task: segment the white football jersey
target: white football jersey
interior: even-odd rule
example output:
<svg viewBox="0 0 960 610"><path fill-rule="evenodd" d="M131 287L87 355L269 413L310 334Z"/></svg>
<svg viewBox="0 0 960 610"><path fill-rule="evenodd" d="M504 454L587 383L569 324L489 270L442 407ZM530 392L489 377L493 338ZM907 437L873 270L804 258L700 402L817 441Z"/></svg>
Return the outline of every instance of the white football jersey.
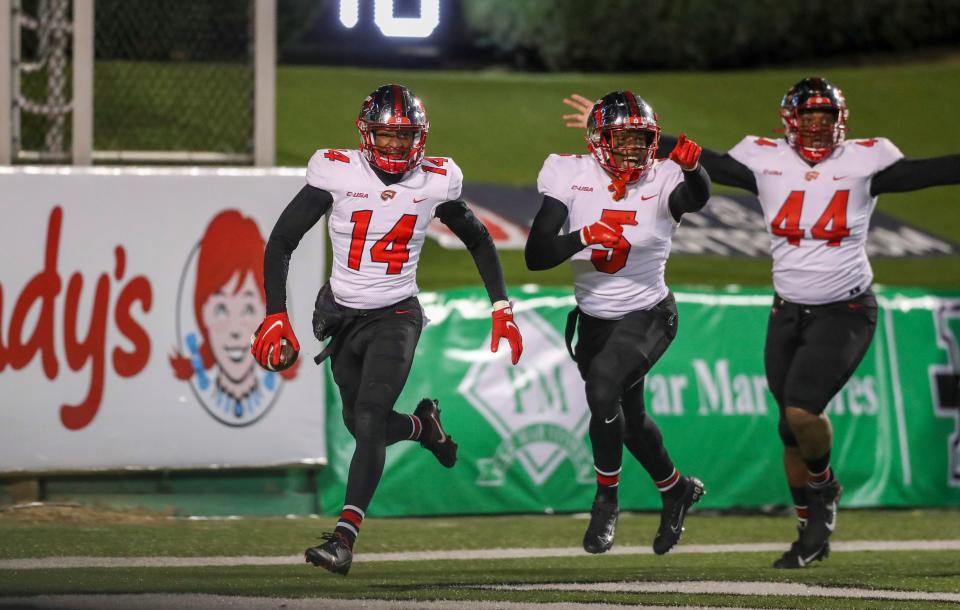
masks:
<svg viewBox="0 0 960 610"><path fill-rule="evenodd" d="M333 254L333 262L330 281L335 300L343 306L361 309L373 309L387 306L417 294L416 271L427 228L439 204L460 198L463 174L451 158L425 157L421 165L407 173L400 182L385 186L358 150L321 150L312 155L307 168L307 184L331 192L333 199L328 225Z"/></svg>
<svg viewBox="0 0 960 610"><path fill-rule="evenodd" d="M597 245L590 246L571 257L577 303L581 310L591 316L607 319L618 319L631 312L650 308L667 296L668 290L664 280L665 264L678 223L674 220L669 209L669 196L683 180L681 167L669 160L659 160L635 183L628 185L626 197L616 202L607 188L612 179L590 155L552 155L548 156L538 178L538 188L541 193L561 201L569 210L568 224L571 232L601 220L621 221L625 219L636 219L637 225L623 225L624 248L610 249Z"/></svg>
<svg viewBox="0 0 960 610"><path fill-rule="evenodd" d="M785 140L748 136L728 152L730 156L748 167L754 174L767 229L771 236L774 287L778 294L788 301L805 304L820 304L848 300L868 289L873 277L865 246L870 220L877 199L869 194L872 176L904 157L888 139L874 138L844 141L828 158L813 166L805 162Z"/></svg>

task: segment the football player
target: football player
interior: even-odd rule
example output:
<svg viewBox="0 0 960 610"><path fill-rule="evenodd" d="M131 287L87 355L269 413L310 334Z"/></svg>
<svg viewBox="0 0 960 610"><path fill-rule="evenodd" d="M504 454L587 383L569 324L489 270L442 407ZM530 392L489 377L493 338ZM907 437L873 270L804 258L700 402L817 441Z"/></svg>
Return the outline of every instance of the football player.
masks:
<svg viewBox="0 0 960 610"><path fill-rule="evenodd" d="M657 117L650 105L632 91L616 91L606 95L590 109L586 126L587 155L549 155L538 177L538 189L545 197L533 223L524 254L530 270L545 270L571 259L577 305L568 319L566 342L585 382L586 399L591 413L589 430L598 485L582 547L589 553L604 553L613 545L618 513L618 490L624 445L647 471L662 495L662 515L652 546L657 555L667 553L679 540L687 511L705 493L701 480L680 474L668 454L659 428L646 412L643 398L644 378L677 335L678 317L674 298L663 278L673 236L683 214L700 210L710 197L710 179L699 163L700 146L681 135L668 160L654 160L661 136ZM579 334L575 350L571 346L575 330Z"/></svg>
<svg viewBox="0 0 960 610"><path fill-rule="evenodd" d="M367 508L383 472L386 446L402 440L418 441L446 467L455 465L457 445L442 426L436 401L424 398L411 415L394 412L394 404L406 382L420 333L426 322L417 295L416 270L428 225L435 216L463 241L472 254L492 304L492 351L497 352L501 337L508 340L514 365L522 353L522 339L512 316L499 259L490 235L461 199L462 173L451 158L423 156L429 125L423 104L407 87L395 84L380 86L363 101L357 123L361 140L359 150L319 149L308 162L306 184L281 214L266 245L264 268L267 314L251 350L263 366L279 366L282 340L300 348L286 311L285 288L289 259L304 234L326 213L333 254L331 278L318 295L313 331L320 337L333 336L329 349L333 377L341 393L344 423L357 442L349 469L344 506L334 532L324 534L325 543L305 550L306 561L345 576L351 567L353 548Z"/></svg>
<svg viewBox="0 0 960 610"><path fill-rule="evenodd" d="M780 117L785 130L785 138L746 137L725 154L704 149L701 160L715 183L742 188L758 196L771 239L775 295L770 311L764 357L768 385L779 406L779 433L784 446L783 464L799 521L797 541L772 564L777 568L800 568L827 557L842 489L830 464L833 431L824 409L851 376L868 350L877 322L877 302L870 288L873 275L865 250L868 227L879 194L960 183L960 154L908 161L891 141L877 137L846 140L848 109L843 93L825 78L813 77L800 80L786 92L780 104ZM578 112L564 116L568 126L581 126L588 120L588 100L576 94L563 101ZM668 151L673 139L664 137Z"/></svg>

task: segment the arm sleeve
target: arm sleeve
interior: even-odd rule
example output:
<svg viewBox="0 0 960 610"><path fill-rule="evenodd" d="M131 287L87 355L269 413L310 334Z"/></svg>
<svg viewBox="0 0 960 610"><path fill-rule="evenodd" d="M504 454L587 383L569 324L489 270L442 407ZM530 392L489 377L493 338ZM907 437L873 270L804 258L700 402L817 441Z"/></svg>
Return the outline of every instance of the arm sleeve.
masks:
<svg viewBox="0 0 960 610"><path fill-rule="evenodd" d="M442 203L436 209L436 217L445 225L464 243L474 260L491 302L507 300L507 293L500 261L492 238L486 228L461 199Z"/></svg>
<svg viewBox="0 0 960 610"><path fill-rule="evenodd" d="M960 154L932 158L911 160L901 159L874 175L871 184L871 196L886 193L913 191L934 186L960 183Z"/></svg>
<svg viewBox="0 0 960 610"><path fill-rule="evenodd" d="M545 270L555 267L575 254L585 247L581 240L579 230L564 234L558 234L568 216L568 211L565 204L546 194L540 209L533 222L525 249L525 258L527 266L530 270Z"/></svg>
<svg viewBox="0 0 960 610"><path fill-rule="evenodd" d="M752 171L745 165L727 154L703 148L700 159L701 166L709 173L709 179L714 183L743 189L755 194L759 191ZM657 158L667 157L676 145L677 137L663 134L660 139L660 144L657 151Z"/></svg>
<svg viewBox="0 0 960 610"><path fill-rule="evenodd" d="M266 296L266 311L267 315L286 311L286 283L291 255L306 232L316 224L332 205L333 197L328 191L307 184L297 194L284 210L277 221L266 244L264 259L264 285Z"/></svg>
<svg viewBox="0 0 960 610"><path fill-rule="evenodd" d="M693 171L683 171L683 182L672 191L669 197L669 207L672 216L678 223L683 213L697 212L705 206L710 197L711 183L710 178L702 164Z"/></svg>

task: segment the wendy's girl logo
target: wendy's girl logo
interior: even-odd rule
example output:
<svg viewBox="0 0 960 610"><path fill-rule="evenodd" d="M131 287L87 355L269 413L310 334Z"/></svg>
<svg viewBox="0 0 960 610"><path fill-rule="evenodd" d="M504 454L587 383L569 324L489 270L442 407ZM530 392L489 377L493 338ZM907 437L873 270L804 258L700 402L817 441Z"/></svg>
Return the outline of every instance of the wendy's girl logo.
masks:
<svg viewBox="0 0 960 610"><path fill-rule="evenodd" d="M177 349L170 359L176 377L189 383L194 394L205 410L218 421L229 426L247 426L261 419L275 403L285 379L291 379L296 375L297 365L280 373L269 372L258 366L250 352L250 337L265 315L265 293L263 283L264 240L255 221L236 210L226 210L217 214L209 223L201 240L190 253L183 271L178 292L177 331Z"/></svg>

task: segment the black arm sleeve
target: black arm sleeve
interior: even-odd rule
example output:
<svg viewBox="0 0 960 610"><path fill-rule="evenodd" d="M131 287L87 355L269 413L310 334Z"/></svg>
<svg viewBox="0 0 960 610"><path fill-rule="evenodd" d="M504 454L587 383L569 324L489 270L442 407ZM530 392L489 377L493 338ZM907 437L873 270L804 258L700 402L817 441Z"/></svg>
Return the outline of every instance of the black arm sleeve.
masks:
<svg viewBox="0 0 960 610"><path fill-rule="evenodd" d="M461 199L441 203L435 210L436 217L445 225L465 244L477 267L491 303L507 299L507 293L501 264L492 238L486 228Z"/></svg>
<svg viewBox="0 0 960 610"><path fill-rule="evenodd" d="M568 216L568 210L563 203L549 196L545 196L541 207L532 224L525 249L525 258L527 266L530 270L545 270L555 267L575 254L585 247L580 238L579 229L564 235L558 234Z"/></svg>
<svg viewBox="0 0 960 610"><path fill-rule="evenodd" d="M695 171L683 171L684 182L678 185L669 196L669 208L674 219L679 222L682 214L701 210L706 204L710 196L711 181L701 162Z"/></svg>
<svg viewBox="0 0 960 610"><path fill-rule="evenodd" d="M701 166L706 169L713 183L744 189L757 195L758 190L755 177L749 168L725 153L721 153L703 148L700 159ZM661 135L660 142L657 152L657 158L667 158L677 143L677 138L669 135Z"/></svg>
<svg viewBox="0 0 960 610"><path fill-rule="evenodd" d="M265 248L264 263L264 284L266 295L266 313L271 314L286 311L286 286L290 257L305 233L316 224L331 207L333 199L329 192L306 184L286 207L275 224Z"/></svg>
<svg viewBox="0 0 960 610"><path fill-rule="evenodd" d="M902 159L874 175L871 185L871 196L887 193L912 191L934 186L960 183L960 154L932 158L912 160Z"/></svg>

